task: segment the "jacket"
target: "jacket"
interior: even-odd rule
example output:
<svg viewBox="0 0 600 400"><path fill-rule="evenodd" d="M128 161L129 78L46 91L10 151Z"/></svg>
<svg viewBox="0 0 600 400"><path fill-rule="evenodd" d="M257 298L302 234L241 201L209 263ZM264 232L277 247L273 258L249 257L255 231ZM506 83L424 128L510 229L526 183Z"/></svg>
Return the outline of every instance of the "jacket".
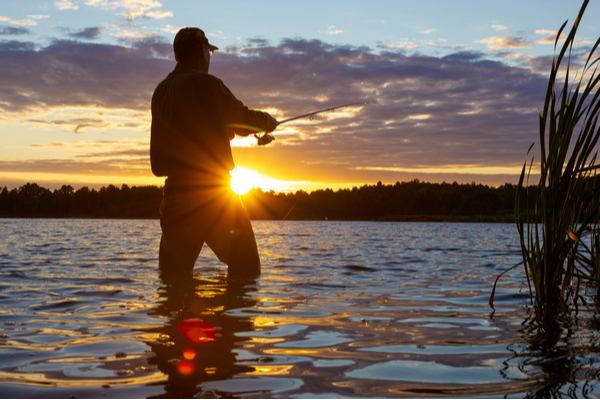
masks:
<svg viewBox="0 0 600 400"><path fill-rule="evenodd" d="M236 132L244 137L253 132L265 130L271 117L266 113L248 109L217 77L201 71L188 64L178 63L174 70L156 87L152 97L151 110L152 114L150 156L152 172L157 176L166 176L175 180L193 180L228 179L229 173L235 166L233 160L230 142ZM237 125L235 132L231 125Z"/></svg>

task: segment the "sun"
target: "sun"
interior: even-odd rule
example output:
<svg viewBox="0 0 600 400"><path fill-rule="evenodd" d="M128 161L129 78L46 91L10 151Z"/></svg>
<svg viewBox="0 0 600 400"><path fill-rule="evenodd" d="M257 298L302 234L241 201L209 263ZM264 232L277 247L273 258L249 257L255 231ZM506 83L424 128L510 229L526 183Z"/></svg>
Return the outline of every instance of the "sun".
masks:
<svg viewBox="0 0 600 400"><path fill-rule="evenodd" d="M241 195L247 194L252 188L260 188L264 191L280 189L281 185L277 180L265 176L251 169L243 167L236 167L231 173L231 180L230 187L236 194Z"/></svg>

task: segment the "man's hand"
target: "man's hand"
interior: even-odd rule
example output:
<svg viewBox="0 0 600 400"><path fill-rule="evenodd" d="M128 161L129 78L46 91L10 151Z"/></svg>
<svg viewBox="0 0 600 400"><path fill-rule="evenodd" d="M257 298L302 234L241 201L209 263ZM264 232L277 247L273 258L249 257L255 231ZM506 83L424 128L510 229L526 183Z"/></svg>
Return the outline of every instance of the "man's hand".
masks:
<svg viewBox="0 0 600 400"><path fill-rule="evenodd" d="M279 124L277 120L270 115L268 113L268 120L266 130L266 132L271 132L275 130Z"/></svg>

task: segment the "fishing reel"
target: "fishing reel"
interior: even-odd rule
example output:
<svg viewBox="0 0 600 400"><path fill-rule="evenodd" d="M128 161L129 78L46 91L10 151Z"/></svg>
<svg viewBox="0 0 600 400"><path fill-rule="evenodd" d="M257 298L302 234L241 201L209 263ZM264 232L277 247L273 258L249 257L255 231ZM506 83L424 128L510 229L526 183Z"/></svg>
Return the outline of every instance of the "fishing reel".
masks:
<svg viewBox="0 0 600 400"><path fill-rule="evenodd" d="M266 132L264 132L260 134L255 132L254 136L257 140L258 142L258 146L264 146L269 144L270 143L275 140L274 136L270 133Z"/></svg>

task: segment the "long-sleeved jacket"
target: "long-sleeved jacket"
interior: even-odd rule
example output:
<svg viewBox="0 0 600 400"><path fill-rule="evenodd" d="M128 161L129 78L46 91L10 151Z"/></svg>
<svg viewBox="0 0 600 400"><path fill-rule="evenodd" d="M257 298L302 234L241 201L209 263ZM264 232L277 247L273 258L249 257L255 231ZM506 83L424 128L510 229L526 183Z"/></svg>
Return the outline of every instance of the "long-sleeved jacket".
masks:
<svg viewBox="0 0 600 400"><path fill-rule="evenodd" d="M174 70L158 85L153 94L151 107L152 115L150 155L152 172L157 176L167 176L176 180L203 180L228 176L234 165L230 143L235 134L230 125L242 125L256 128L252 130L240 130L236 128L237 133L243 136L259 131L266 130L271 117L266 113L249 109L233 95L220 79L184 63L178 63Z"/></svg>

